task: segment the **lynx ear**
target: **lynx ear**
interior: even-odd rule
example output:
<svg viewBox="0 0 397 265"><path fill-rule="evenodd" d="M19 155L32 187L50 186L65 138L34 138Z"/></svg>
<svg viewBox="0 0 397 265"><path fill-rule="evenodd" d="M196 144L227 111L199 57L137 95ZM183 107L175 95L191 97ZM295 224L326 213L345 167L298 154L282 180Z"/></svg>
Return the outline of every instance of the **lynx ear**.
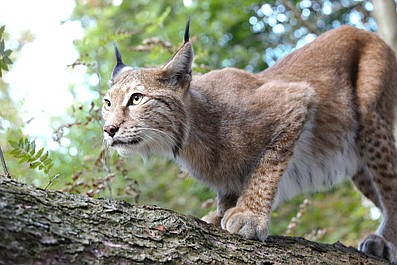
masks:
<svg viewBox="0 0 397 265"><path fill-rule="evenodd" d="M186 24L185 32L184 37L184 44L174 55L162 68L164 76L164 79L170 82L174 85L180 85L186 81L190 81L191 77L191 70L193 58L193 52L192 45L189 38L189 34L190 18L189 18Z"/></svg>
<svg viewBox="0 0 397 265"><path fill-rule="evenodd" d="M116 45L114 44L115 55L116 61L116 65L114 69L113 70L112 74L112 78L113 80L116 76L122 69L126 67L126 65L122 62L122 58L120 53Z"/></svg>

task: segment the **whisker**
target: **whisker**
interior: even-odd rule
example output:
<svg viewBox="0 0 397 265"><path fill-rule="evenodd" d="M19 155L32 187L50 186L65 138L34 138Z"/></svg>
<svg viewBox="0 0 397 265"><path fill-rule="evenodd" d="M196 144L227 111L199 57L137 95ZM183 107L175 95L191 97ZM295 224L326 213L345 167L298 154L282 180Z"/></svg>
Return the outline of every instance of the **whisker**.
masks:
<svg viewBox="0 0 397 265"><path fill-rule="evenodd" d="M151 142L158 145L162 150L162 152L166 153L165 152L165 150L163 145L161 145L161 144L158 140L147 134L145 134L145 137L147 137L151 139L152 140Z"/></svg>
<svg viewBox="0 0 397 265"><path fill-rule="evenodd" d="M174 136L167 133L158 129L145 127L140 127L136 129L150 131L154 133L154 137L151 136L146 134L144 135L151 138L155 144L156 144L161 148L162 152L166 153L165 146L161 144L161 142L154 138L158 138L155 136L157 136L164 140L166 144L172 148L176 141L176 139Z"/></svg>
<svg viewBox="0 0 397 265"><path fill-rule="evenodd" d="M162 133L160 134L166 137L166 139L163 139L167 141L167 143L172 145L173 144L177 141L176 140L175 136L169 134L165 132L158 129L153 128L141 127L139 129L151 131L158 133Z"/></svg>

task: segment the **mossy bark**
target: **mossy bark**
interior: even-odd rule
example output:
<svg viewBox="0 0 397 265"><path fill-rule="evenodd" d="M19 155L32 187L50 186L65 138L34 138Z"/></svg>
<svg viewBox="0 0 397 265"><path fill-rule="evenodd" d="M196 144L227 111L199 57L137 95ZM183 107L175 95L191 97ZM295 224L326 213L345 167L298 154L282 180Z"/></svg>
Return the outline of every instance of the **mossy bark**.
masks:
<svg viewBox="0 0 397 265"><path fill-rule="evenodd" d="M131 264L144 263L201 264L387 264L386 261L364 255L351 247L346 247L339 243L330 245L311 242L301 238L271 236L266 242L246 240L205 223L194 217L180 214L154 206L131 205L126 202L92 198L53 191L47 191L0 177L0 264Z"/></svg>

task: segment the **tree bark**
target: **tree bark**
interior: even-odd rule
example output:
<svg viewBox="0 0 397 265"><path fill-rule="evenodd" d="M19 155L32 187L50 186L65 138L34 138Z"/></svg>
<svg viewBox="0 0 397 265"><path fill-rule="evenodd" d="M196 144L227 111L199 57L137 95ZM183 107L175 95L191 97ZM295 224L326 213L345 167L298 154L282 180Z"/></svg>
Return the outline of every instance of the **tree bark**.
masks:
<svg viewBox="0 0 397 265"><path fill-rule="evenodd" d="M397 19L396 2L393 0L371 0L374 6L373 15L377 23L379 35L383 38L385 42L391 46L397 54Z"/></svg>
<svg viewBox="0 0 397 265"><path fill-rule="evenodd" d="M45 190L0 177L0 264L135 264L139 263L208 264L388 264L385 260L368 256L351 247L345 247L340 242L331 245L312 242L299 238L272 236L265 242L246 240L205 223L194 217L180 214L154 206L131 205L125 202L103 199L94 199L83 196Z"/></svg>

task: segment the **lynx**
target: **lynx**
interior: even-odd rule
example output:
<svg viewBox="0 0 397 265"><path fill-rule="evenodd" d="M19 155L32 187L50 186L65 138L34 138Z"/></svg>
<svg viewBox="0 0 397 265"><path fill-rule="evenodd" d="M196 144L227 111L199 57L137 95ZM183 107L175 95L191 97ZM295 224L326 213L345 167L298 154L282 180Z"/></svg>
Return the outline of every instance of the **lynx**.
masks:
<svg viewBox="0 0 397 265"><path fill-rule="evenodd" d="M256 74L232 68L211 71L205 74L192 76L193 53L187 21L183 44L170 60L158 68L134 69L125 65L117 48L115 48L116 65L109 82L110 88L103 100L103 115L105 122L103 129L105 145L115 148L122 157L139 153L145 156L159 154L174 160L188 173L212 187L217 193L217 212L204 216L203 220L247 239L265 240L268 235L271 211L280 203L299 193L312 191L335 184L346 178L350 178L359 190L382 211L383 218L378 230L358 244L361 251L383 257L392 263L396 258L397 236L397 159L393 131L397 98L397 65L394 51L374 34L347 25L320 35L316 40L293 52L268 69Z"/></svg>

